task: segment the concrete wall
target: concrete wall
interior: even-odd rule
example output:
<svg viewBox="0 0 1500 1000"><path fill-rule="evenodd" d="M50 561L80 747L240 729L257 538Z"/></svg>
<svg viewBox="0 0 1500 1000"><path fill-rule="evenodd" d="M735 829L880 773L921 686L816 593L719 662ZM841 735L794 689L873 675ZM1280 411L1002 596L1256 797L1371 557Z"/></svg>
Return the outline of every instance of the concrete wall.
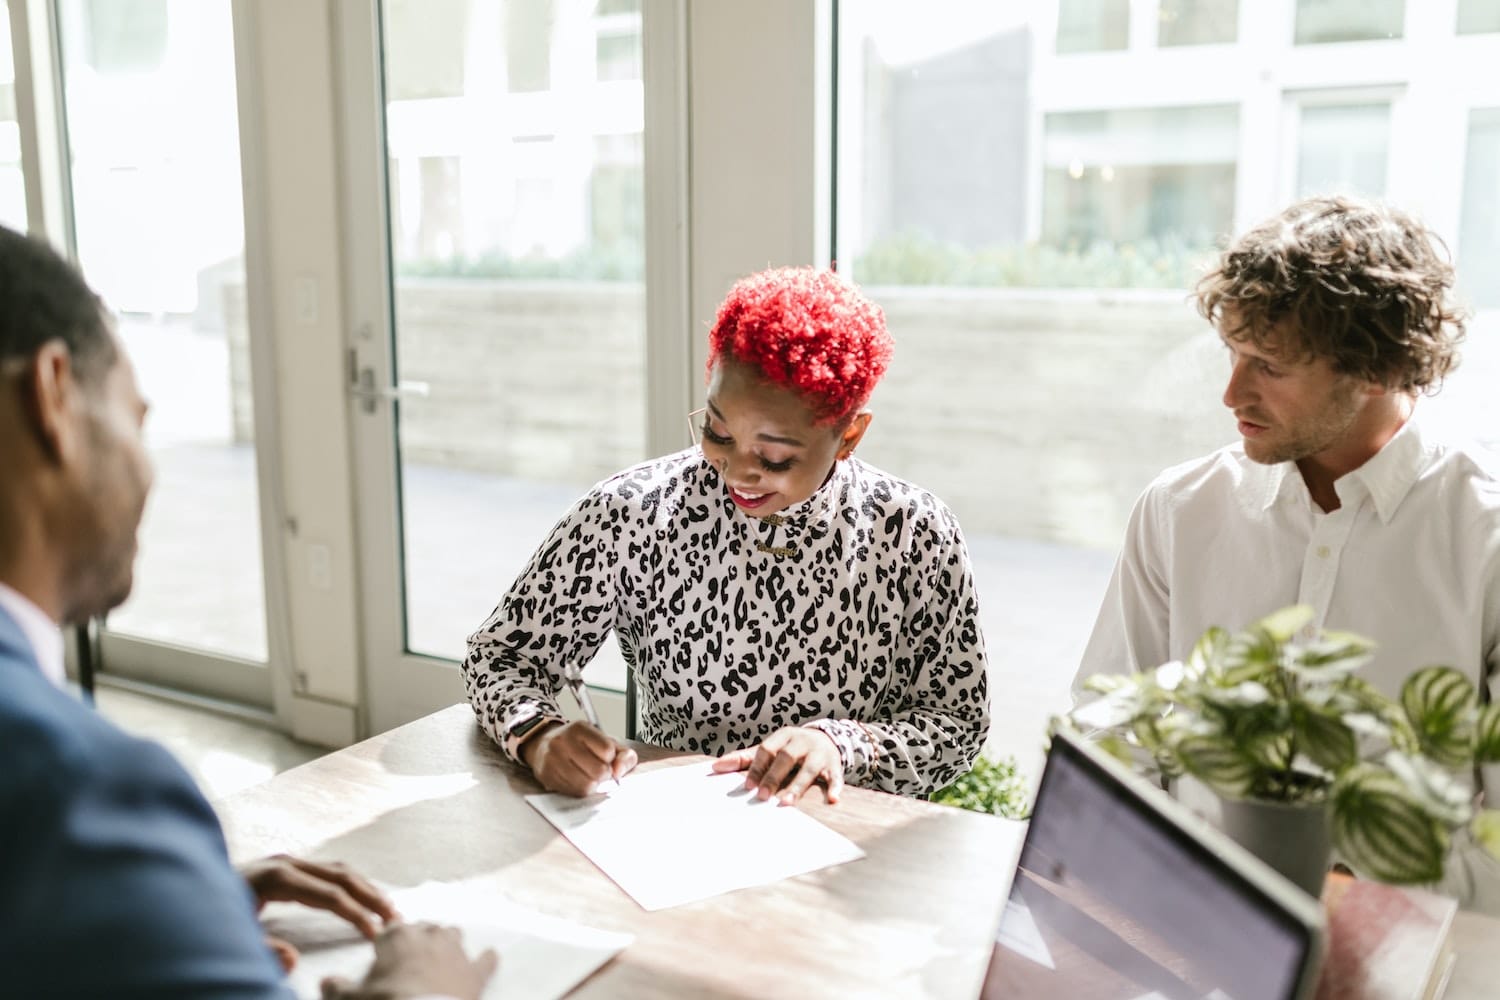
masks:
<svg viewBox="0 0 1500 1000"><path fill-rule="evenodd" d="M877 416L860 454L871 462L930 488L955 508L970 534L993 534L1112 548L1137 493L1161 468L1225 443L1234 432L1218 401L1225 361L1216 337L1177 293L1080 293L977 289L868 288L885 309L897 343L897 356L872 405ZM609 284L506 283L462 280L406 280L396 295L402 379L429 383L431 396L402 403L401 432L404 459L544 481L579 482L603 477L644 457L644 311L640 287ZM249 433L242 320L230 324L236 433ZM225 316L244 316L230 301Z"/></svg>
<svg viewBox="0 0 1500 1000"><path fill-rule="evenodd" d="M1226 362L1216 334L1185 302L1183 293L1030 292L1017 290L866 288L883 306L897 343L896 357L871 406L876 415L861 454L869 461L933 490L954 508L969 534L993 534L1106 548L1117 547L1127 514L1140 490L1160 469L1232 440L1233 428L1217 399Z"/></svg>
<svg viewBox="0 0 1500 1000"><path fill-rule="evenodd" d="M998 535L1113 550L1136 497L1158 471L1232 441L1236 430L1219 399L1230 363L1216 335L1180 292L1085 292L867 286L895 337L895 359L873 399L874 422L859 451L866 461L931 489L954 507L970 535ZM403 378L431 384L431 396L402 404L401 433L405 459L561 484L598 479L645 457L643 289L629 285L403 280L396 298ZM1500 375L1500 312L1487 312L1471 323L1461 370L1423 410L1443 433L1465 433L1500 446L1500 423L1491 404L1491 389ZM227 286L236 435L249 431L243 312L232 299L241 289Z"/></svg>

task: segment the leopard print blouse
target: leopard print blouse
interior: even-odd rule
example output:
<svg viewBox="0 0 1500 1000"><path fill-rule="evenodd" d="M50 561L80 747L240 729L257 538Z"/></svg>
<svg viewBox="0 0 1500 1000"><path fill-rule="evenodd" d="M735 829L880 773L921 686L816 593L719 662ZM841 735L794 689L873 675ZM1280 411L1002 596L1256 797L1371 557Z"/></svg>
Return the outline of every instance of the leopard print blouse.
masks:
<svg viewBox="0 0 1500 1000"><path fill-rule="evenodd" d="M637 683L640 709L639 739L670 748L715 756L756 743L784 725L812 725L836 742L850 784L908 795L928 794L966 771L989 732L986 661L968 553L955 517L935 496L852 458L837 462L832 476L811 498L777 515L756 519L737 510L716 470L692 449L628 469L599 484L572 507L548 536L487 621L471 637L462 670L468 697L483 728L513 756L509 730L539 712L556 716L564 664L588 662L612 628Z"/></svg>

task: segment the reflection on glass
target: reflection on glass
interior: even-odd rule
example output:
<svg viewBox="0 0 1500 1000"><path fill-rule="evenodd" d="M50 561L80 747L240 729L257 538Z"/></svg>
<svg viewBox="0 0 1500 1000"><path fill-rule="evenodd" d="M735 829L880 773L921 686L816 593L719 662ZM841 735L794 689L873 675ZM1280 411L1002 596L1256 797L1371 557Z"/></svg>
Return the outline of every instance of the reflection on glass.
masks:
<svg viewBox="0 0 1500 1000"><path fill-rule="evenodd" d="M25 232L27 224L24 177L22 172L20 138L16 112L14 70L8 3L0 0L0 224Z"/></svg>
<svg viewBox="0 0 1500 1000"><path fill-rule="evenodd" d="M1458 34L1500 33L1500 0L1459 0L1456 29Z"/></svg>
<svg viewBox="0 0 1500 1000"><path fill-rule="evenodd" d="M1161 0L1158 15L1159 24L1158 44L1164 47L1235 42L1237 36L1239 0Z"/></svg>
<svg viewBox="0 0 1500 1000"><path fill-rule="evenodd" d="M1500 108L1475 109L1470 115L1464 181L1458 263L1461 283L1474 305L1483 308L1500 308L1500 236Z"/></svg>
<svg viewBox="0 0 1500 1000"><path fill-rule="evenodd" d="M1130 5L1128 0L1061 0L1058 9L1056 50L1058 54L1126 49L1128 42Z"/></svg>
<svg viewBox="0 0 1500 1000"><path fill-rule="evenodd" d="M401 378L429 384L428 397L403 401L398 415L403 514L407 649L454 659L568 504L593 483L644 458L643 116L639 2L576 3L557 0L469 0L433 5L424 0L388 0L383 4L388 172L398 365ZM612 646L596 660L591 681L620 686L624 668Z"/></svg>
<svg viewBox="0 0 1500 1000"><path fill-rule="evenodd" d="M1384 102L1359 104L1304 106L1301 110L1298 134L1297 196L1323 193L1354 193L1378 198L1385 194L1389 139L1390 105Z"/></svg>
<svg viewBox="0 0 1500 1000"><path fill-rule="evenodd" d="M1111 249L1134 248L1142 265L1126 284L1180 287L1188 283L1195 265L1232 224L1238 140L1238 110L1233 106L1055 113L1045 116L1042 242L1070 253L1085 254L1100 244Z"/></svg>
<svg viewBox="0 0 1500 1000"><path fill-rule="evenodd" d="M985 629L1000 661L1055 666L1005 674L991 749L1029 755L1040 740L1039 719L1011 705L1055 704L1092 625L1131 505L1161 470L1235 440L1235 428L1220 399L1227 364L1217 337L1186 298L1201 268L1227 236L1272 215L1306 191L1342 188L1386 195L1388 160L1421 192L1465 158L1462 130L1403 133L1433 101L1493 104L1482 87L1455 94L1454 76L1399 35L1404 6L1381 1L1299 6L1305 31L1318 11L1330 40L1394 32L1391 85L1415 111L1403 118L1365 94L1333 104L1368 82L1368 64L1342 63L1285 37L1247 41L1231 33L1242 3L1166 0L1157 8L1160 45L1216 43L1216 81L1243 81L1241 90L1202 97L1180 67L1194 53L1144 44L1093 59L1060 52L1125 46L1124 5L1061 4L1057 21L989 0L865 0L840 6L837 262L881 304L898 343L895 359L872 404L877 417L859 455L938 494L957 512L973 550ZM1471 121L1463 219L1442 237L1462 249L1459 271L1462 287L1497 294L1500 127L1488 111ZM1428 418L1500 440L1490 389L1500 378L1500 310L1475 317L1461 369L1423 409ZM1446 5L1411 5L1426 38L1452 32ZM1317 80L1320 93L1288 93L1260 82L1286 73Z"/></svg>
<svg viewBox="0 0 1500 1000"><path fill-rule="evenodd" d="M59 9L77 247L86 278L118 314L121 334L152 408L145 433L158 475L143 525L134 594L108 621L110 630L258 661L266 659L265 619L244 296L243 227L231 12L229 0L64 0Z"/></svg>
<svg viewBox="0 0 1500 1000"><path fill-rule="evenodd" d="M1404 32L1405 0L1297 0L1294 37L1297 45L1401 38Z"/></svg>

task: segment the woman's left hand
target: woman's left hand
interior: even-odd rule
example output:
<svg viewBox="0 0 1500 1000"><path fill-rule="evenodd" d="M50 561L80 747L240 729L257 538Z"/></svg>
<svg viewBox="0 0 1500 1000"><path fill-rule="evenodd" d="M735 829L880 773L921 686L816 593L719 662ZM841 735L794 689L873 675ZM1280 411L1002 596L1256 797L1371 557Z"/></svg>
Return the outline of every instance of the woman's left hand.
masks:
<svg viewBox="0 0 1500 1000"><path fill-rule="evenodd" d="M843 768L839 753L831 738L817 728L785 727L773 733L757 746L734 751L719 758L712 766L715 773L748 770L745 787L754 790L761 800L778 797L782 805L795 804L815 782L825 785L828 803L837 803L843 788Z"/></svg>

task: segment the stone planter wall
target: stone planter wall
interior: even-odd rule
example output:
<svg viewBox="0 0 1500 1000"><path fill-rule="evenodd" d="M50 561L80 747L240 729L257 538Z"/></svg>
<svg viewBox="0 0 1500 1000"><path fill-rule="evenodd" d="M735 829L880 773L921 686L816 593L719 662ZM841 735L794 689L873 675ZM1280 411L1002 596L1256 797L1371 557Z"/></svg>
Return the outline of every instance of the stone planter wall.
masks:
<svg viewBox="0 0 1500 1000"><path fill-rule="evenodd" d="M897 343L896 358L872 405L876 416L860 455L873 463L931 489L956 509L968 532L1114 548L1136 495L1157 472L1233 439L1233 424L1219 401L1228 360L1215 334L1179 292L1039 292L1026 289L867 288L884 307ZM597 480L644 457L643 294L641 287L609 284L403 280L397 298L402 378L429 383L431 396L402 403L401 434L406 460L550 482ZM244 436L251 429L243 309L231 299L228 304L236 429ZM1486 352L1470 349L1466 368L1486 365ZM1483 346L1475 329L1470 348ZM1464 372L1477 390L1480 377Z"/></svg>

